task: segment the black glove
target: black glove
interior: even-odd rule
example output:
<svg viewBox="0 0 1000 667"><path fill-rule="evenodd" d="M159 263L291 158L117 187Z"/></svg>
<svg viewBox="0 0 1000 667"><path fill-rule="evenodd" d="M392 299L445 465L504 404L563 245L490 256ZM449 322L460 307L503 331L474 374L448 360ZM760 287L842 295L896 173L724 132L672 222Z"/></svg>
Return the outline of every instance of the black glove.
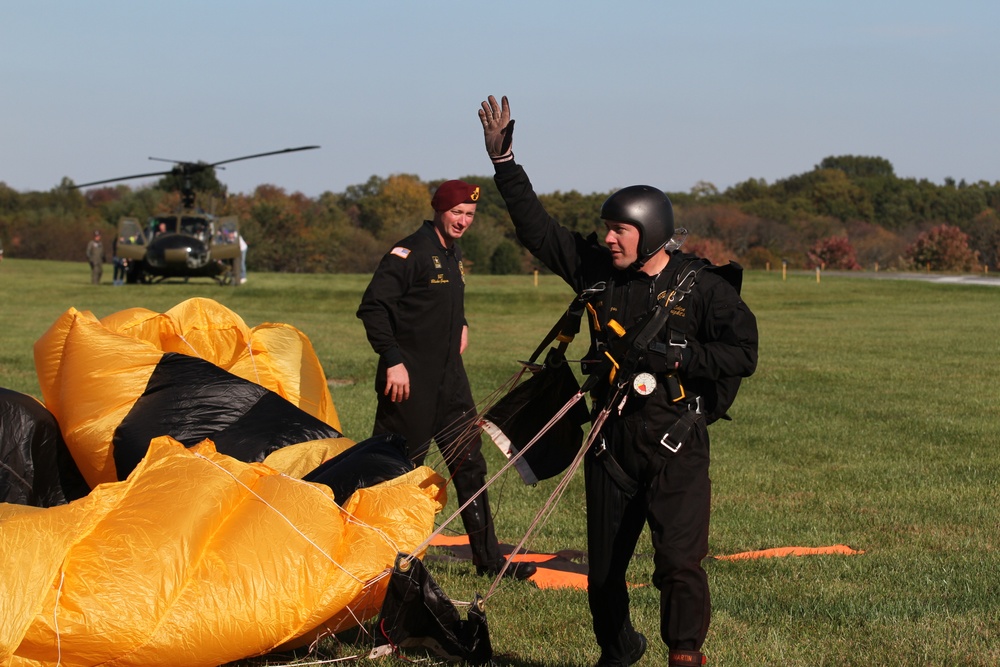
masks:
<svg viewBox="0 0 1000 667"><path fill-rule="evenodd" d="M495 163L505 162L513 159L512 146L512 137L515 121L510 119L510 110L507 98L503 96L499 105L494 96L490 95L487 101L482 102L482 109L478 112L483 126L487 151L491 159Z"/></svg>

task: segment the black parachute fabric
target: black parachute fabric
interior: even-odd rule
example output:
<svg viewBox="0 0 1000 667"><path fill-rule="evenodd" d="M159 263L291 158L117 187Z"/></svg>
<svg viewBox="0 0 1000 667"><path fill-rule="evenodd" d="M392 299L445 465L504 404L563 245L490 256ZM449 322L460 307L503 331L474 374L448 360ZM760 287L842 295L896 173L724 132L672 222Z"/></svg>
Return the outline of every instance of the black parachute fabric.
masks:
<svg viewBox="0 0 1000 667"><path fill-rule="evenodd" d="M113 440L114 458L118 479L124 480L147 452L150 439L167 434L187 446L192 446L207 438L213 441L218 452L245 462L258 462L282 447L312 440L342 437L337 430L266 388L238 377L205 360L177 353L164 353L150 376L144 392L115 430Z"/></svg>
<svg viewBox="0 0 1000 667"><path fill-rule="evenodd" d="M332 488L336 502L342 505L358 488L365 488L398 477L416 468L406 454L405 439L401 436L391 433L375 436L360 442L319 466L304 476L303 481L322 483Z"/></svg>
<svg viewBox="0 0 1000 667"><path fill-rule="evenodd" d="M527 380L517 386L486 412L482 420L482 428L509 459L524 449L546 425L581 389L569 366L558 352L551 350L544 365ZM533 484L561 473L569 466L582 444L583 426L589 419L586 403L582 398L537 441L514 465L525 484Z"/></svg>
<svg viewBox="0 0 1000 667"><path fill-rule="evenodd" d="M85 496L90 490L69 454L54 416L34 397L0 387L0 502L41 507L52 507Z"/></svg>
<svg viewBox="0 0 1000 667"><path fill-rule="evenodd" d="M389 581L385 598L375 627L375 645L370 657L379 657L393 652L399 648L424 648L452 661L464 661L470 665L485 665L490 663L493 653L482 597L477 595L468 613L468 619L463 621L451 600L445 595L420 561L405 554L399 554Z"/></svg>

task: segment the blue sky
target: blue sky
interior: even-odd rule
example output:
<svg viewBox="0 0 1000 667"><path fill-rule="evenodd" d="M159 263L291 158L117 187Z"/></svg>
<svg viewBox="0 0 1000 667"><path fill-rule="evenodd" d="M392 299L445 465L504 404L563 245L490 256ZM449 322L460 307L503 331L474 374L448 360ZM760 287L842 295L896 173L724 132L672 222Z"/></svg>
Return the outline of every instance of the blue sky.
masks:
<svg viewBox="0 0 1000 667"><path fill-rule="evenodd" d="M0 0L0 181L17 190L49 190L66 175L78 183L170 168L148 157L211 162L289 147L318 144L321 150L237 162L218 174L232 192L248 192L263 182L313 196L395 173L413 173L426 180L491 173L476 112L487 94L508 95L517 124L513 149L540 191L602 192L643 182L671 191L688 191L701 180L722 189L749 178L778 179L810 170L828 155L884 156L902 177L1000 181L1000 84L1000 3L985 0L941 2L871 0L722 2L508 0L504 2L417 1L93 0Z"/></svg>

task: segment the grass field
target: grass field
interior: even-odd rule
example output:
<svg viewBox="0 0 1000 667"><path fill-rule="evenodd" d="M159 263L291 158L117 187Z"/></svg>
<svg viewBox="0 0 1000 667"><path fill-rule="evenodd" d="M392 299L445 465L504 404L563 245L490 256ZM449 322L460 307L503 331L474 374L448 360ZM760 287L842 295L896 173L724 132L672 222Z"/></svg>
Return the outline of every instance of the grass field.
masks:
<svg viewBox="0 0 1000 667"><path fill-rule="evenodd" d="M997 288L844 278L828 273L819 284L812 275L751 272L746 277L743 295L758 316L761 335L760 364L731 411L735 421L712 426L714 499L710 549L713 556L773 547L846 544L865 553L853 556L813 556L747 561L707 560L715 611L705 650L713 666L928 665L999 665L1000 657L1000 292ZM346 435L359 441L369 434L374 412L372 381L376 360L354 315L367 276L253 274L241 288L220 288L208 282L146 286L90 286L87 265L9 260L0 263L0 386L39 396L31 345L69 306L103 316L134 305L161 312L194 295L215 298L241 315L250 326L270 321L291 323L309 336L323 363ZM572 296L554 277L499 277L470 275L466 303L472 334L466 361L477 399L484 397L508 378L544 335ZM502 582L486 606L497 664L532 667L591 664L597 659L584 592L542 591L518 582ZM501 539L515 543L553 488L553 481L526 488L512 475L490 491ZM658 638L658 594L649 584L651 552L643 538L631 570L633 621L651 640L643 665L666 665L666 652ZM541 550L585 549L582 483L577 478L529 548ZM473 576L470 564L432 564L432 574L455 600L467 600L490 584ZM364 640L325 647L328 655L366 652ZM501 467L499 452L486 447L491 470Z"/></svg>

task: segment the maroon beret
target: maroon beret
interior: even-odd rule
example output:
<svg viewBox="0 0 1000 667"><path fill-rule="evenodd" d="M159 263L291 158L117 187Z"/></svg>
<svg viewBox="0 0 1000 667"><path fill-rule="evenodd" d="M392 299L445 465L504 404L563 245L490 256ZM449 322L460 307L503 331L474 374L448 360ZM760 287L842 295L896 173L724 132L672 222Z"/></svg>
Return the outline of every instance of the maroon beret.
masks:
<svg viewBox="0 0 1000 667"><path fill-rule="evenodd" d="M480 196L480 187L460 180L449 180L439 186L432 198L431 204L434 210L439 212L449 210L455 206L463 203L476 204Z"/></svg>

